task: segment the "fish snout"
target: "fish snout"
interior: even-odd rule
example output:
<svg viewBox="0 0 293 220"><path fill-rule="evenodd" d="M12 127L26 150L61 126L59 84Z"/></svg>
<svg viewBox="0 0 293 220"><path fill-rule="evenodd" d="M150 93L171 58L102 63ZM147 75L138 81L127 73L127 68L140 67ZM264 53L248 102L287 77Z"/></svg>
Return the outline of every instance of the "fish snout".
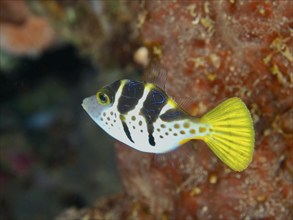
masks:
<svg viewBox="0 0 293 220"><path fill-rule="evenodd" d="M87 111L90 104L91 97L86 97L88 98L83 99L82 104L81 104L84 110Z"/></svg>

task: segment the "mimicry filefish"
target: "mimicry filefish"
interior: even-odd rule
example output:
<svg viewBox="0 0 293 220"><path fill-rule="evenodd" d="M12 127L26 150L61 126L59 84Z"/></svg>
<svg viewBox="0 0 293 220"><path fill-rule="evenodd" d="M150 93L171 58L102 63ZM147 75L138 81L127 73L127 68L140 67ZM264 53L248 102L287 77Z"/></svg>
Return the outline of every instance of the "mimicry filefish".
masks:
<svg viewBox="0 0 293 220"><path fill-rule="evenodd" d="M203 140L220 159L233 170L238 171L244 170L251 162L254 149L254 130L251 116L246 106L240 99L235 97L228 99L200 118L188 114L156 84L125 79L116 81L102 88L94 95L84 99L82 105L85 110L96 123L111 136L120 141L140 151L152 153L164 153L172 150L189 141L196 139Z"/></svg>

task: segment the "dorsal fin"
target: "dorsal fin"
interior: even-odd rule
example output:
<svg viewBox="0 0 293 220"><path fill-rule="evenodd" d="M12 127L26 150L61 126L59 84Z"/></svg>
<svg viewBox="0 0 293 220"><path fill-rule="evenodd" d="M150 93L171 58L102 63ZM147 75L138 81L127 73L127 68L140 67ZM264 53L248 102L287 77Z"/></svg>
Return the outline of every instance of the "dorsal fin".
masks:
<svg viewBox="0 0 293 220"><path fill-rule="evenodd" d="M173 97L172 95L173 100L177 103L180 108L189 114L193 113L192 112L192 106L194 102L194 100L190 97L175 97L177 96Z"/></svg>
<svg viewBox="0 0 293 220"><path fill-rule="evenodd" d="M152 66L148 72L147 70L146 80L147 82L152 83L159 87L163 90L165 91L165 86L167 78L167 74L168 75L166 70L157 66Z"/></svg>

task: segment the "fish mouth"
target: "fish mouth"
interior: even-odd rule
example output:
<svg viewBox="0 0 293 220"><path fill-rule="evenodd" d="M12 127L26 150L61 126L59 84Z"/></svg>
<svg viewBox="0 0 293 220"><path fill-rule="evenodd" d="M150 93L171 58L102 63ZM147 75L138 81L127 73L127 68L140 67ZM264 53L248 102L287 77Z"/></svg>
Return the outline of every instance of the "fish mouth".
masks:
<svg viewBox="0 0 293 220"><path fill-rule="evenodd" d="M88 98L85 98L82 102L81 106L82 106L85 111L87 111L88 107L87 109L88 105L87 102L88 104Z"/></svg>

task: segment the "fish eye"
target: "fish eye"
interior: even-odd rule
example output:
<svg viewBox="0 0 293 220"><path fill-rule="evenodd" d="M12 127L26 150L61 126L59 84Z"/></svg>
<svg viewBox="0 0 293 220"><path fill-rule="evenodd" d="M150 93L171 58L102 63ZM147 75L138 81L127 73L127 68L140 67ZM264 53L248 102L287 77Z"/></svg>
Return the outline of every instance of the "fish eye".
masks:
<svg viewBox="0 0 293 220"><path fill-rule="evenodd" d="M96 96L98 101L101 105L106 105L110 104L110 99L108 95L107 94L102 92L98 92Z"/></svg>

